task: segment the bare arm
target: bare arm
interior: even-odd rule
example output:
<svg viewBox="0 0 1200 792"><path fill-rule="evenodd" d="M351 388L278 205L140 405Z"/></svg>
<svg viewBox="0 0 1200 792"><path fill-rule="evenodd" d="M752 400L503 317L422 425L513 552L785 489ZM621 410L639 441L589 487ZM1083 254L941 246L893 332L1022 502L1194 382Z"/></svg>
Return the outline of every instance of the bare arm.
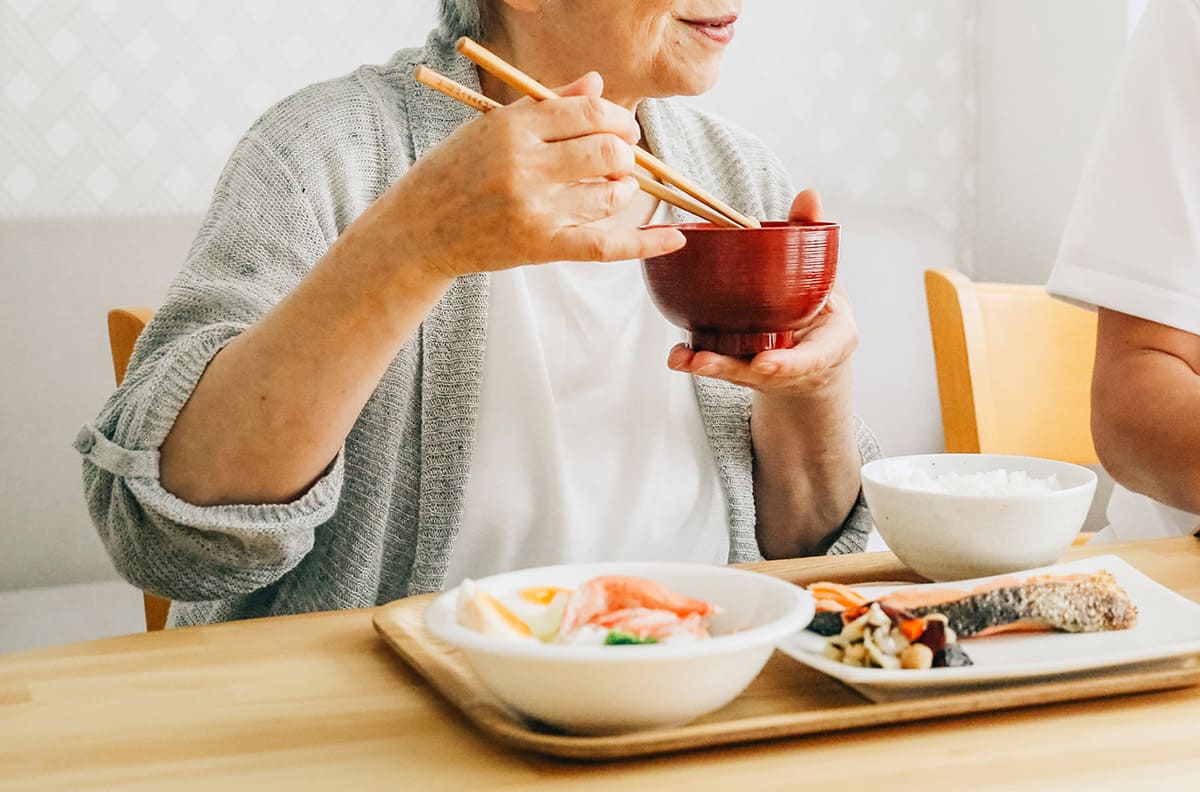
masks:
<svg viewBox="0 0 1200 792"><path fill-rule="evenodd" d="M393 358L458 275L555 260L615 260L659 255L683 245L682 235L672 230L596 229L587 224L619 211L636 193L631 145L640 134L631 113L598 98L604 86L591 74L561 92L568 98L537 104L526 101L470 122L418 163L349 228L295 290L213 359L161 447L160 476L164 488L193 505L287 503L302 493L327 469Z"/></svg>
<svg viewBox="0 0 1200 792"><path fill-rule="evenodd" d="M837 292L803 341L796 348L763 353L748 362L706 352L694 353L683 345L673 350L668 365L678 370L720 378L755 390L751 417L758 544L766 559L818 555L828 550L857 500L860 488L861 455L855 433L851 399L850 356L858 340L845 295Z"/></svg>
<svg viewBox="0 0 1200 792"><path fill-rule="evenodd" d="M1102 464L1118 482L1132 490L1188 512L1200 513L1200 336L1146 320L1100 308L1096 362L1092 390L1092 431Z"/></svg>
<svg viewBox="0 0 1200 792"><path fill-rule="evenodd" d="M774 396L758 393L755 398L751 421L755 456L755 493L760 548L767 559L815 555L826 551L856 502L860 487L861 454L855 437L850 399L850 377L848 371L836 373L818 393L808 397Z"/></svg>
<svg viewBox="0 0 1200 792"><path fill-rule="evenodd" d="M160 476L164 488L186 501L200 505L291 502L310 487L334 457L393 357L452 282L414 261L395 260L386 251L406 249L393 233L381 232L367 215L345 234L305 280L272 311L224 348L210 363L161 448Z"/></svg>

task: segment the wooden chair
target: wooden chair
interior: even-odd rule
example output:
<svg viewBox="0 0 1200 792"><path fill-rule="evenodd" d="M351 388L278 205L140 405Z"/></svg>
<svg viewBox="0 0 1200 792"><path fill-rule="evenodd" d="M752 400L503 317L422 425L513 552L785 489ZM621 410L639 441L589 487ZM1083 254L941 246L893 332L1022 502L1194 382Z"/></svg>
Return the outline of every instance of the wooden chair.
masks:
<svg viewBox="0 0 1200 792"><path fill-rule="evenodd" d="M120 385L125 376L131 354L137 339L154 314L153 310L146 308L130 307L111 310L108 314L108 326L110 345L116 383ZM168 616L170 601L144 592L144 611L147 631L164 630Z"/></svg>
<svg viewBox="0 0 1200 792"><path fill-rule="evenodd" d="M1090 389L1095 352L1097 319L1093 313L1051 298L1042 286L976 283L955 270L929 270L924 274L947 452L1013 454L1057 459L1087 465L1099 464L1090 432Z"/></svg>

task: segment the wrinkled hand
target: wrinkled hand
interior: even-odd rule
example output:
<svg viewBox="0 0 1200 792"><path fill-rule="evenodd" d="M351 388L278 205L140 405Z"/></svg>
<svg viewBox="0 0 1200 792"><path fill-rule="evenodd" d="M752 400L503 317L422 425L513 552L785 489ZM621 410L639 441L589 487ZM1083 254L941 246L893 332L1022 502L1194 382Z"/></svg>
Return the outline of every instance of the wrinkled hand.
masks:
<svg viewBox="0 0 1200 792"><path fill-rule="evenodd" d="M848 298L839 285L835 284L826 305L810 325L804 329L798 343L792 348L762 352L749 361L705 351L695 352L686 344L677 345L669 355L668 366L674 370L723 380L769 394L802 395L819 392L844 369L857 345L858 334ZM796 222L808 222L821 220L820 196L810 189L799 194L791 207L789 219Z"/></svg>
<svg viewBox="0 0 1200 792"><path fill-rule="evenodd" d="M465 124L421 159L379 201L388 227L403 229L403 238L395 240L439 273L450 277L529 264L565 260L601 261L648 258L682 248L685 237L674 229L596 228L588 224L611 216L628 206L638 191L633 150L641 133L632 113L602 98L603 82L598 74L591 73L557 91L561 98L538 102L526 98Z"/></svg>

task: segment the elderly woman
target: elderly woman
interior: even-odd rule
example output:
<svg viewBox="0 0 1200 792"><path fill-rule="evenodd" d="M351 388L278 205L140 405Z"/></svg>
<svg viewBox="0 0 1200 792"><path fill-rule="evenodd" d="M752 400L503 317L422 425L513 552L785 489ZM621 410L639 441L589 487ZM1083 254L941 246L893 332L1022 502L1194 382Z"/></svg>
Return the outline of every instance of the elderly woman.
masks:
<svg viewBox="0 0 1200 792"><path fill-rule="evenodd" d="M857 334L843 297L837 295L798 346L747 362L689 350L648 301L636 260L674 250L685 242L675 229L643 229L649 221L687 219L636 190L632 145L642 145L749 214L765 218L787 217L792 200L780 163L744 132L664 99L710 89L741 4L735 0L442 0L443 25L421 49L401 51L390 63L308 88L271 109L243 138L225 170L187 263L137 347L125 382L78 440L90 510L116 566L135 585L173 599L175 624L372 605L518 566L586 560L665 559L710 563L860 550L871 525L859 498L858 468L875 446L850 411L850 358ZM538 104L519 97L457 55L452 43L461 33L477 36L509 61L560 89L563 98ZM423 63L510 106L482 117L413 81L413 69ZM798 217L820 211L807 192L790 207Z"/></svg>

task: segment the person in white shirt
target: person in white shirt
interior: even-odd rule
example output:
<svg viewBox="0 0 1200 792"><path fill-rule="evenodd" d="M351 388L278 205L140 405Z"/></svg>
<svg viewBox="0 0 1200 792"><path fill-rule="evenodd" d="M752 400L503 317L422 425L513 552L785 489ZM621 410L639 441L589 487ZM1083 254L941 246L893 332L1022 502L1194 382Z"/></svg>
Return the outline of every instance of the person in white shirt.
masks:
<svg viewBox="0 0 1200 792"><path fill-rule="evenodd" d="M1092 428L1099 459L1118 483L1108 509L1109 526L1096 540L1127 541L1189 534L1200 524L1200 0L1154 0L1136 32L1116 91L1085 174L1047 290L1054 295L1098 310L1098 344L1092 394Z"/></svg>

